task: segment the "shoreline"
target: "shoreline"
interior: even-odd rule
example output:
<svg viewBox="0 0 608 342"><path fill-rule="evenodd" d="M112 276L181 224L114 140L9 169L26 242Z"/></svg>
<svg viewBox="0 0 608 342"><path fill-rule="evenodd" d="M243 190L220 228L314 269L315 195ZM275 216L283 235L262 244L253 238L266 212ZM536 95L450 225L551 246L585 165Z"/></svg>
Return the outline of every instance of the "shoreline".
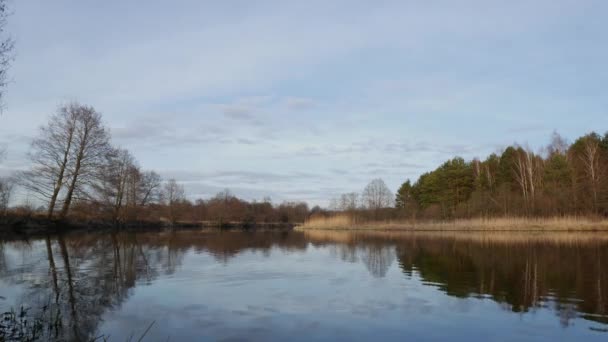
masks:
<svg viewBox="0 0 608 342"><path fill-rule="evenodd" d="M563 217L541 218L519 218L515 217L499 218L487 218L459 219L447 221L416 220L402 221L369 221L359 222L344 215L339 215L334 217L316 218L294 228L300 231L314 230L355 231L401 231L405 232L416 231L426 232L439 231L470 232L608 232L608 219L594 219L586 217Z"/></svg>
<svg viewBox="0 0 608 342"><path fill-rule="evenodd" d="M58 220L36 217L20 217L14 216L0 219L0 238L25 238L67 233L85 233L126 232L150 232L173 231L211 231L215 230L226 231L285 231L294 229L295 224L278 222L224 222L220 223L208 221L198 222L178 222L173 224L163 221L142 221L116 222L99 220L91 221Z"/></svg>
<svg viewBox="0 0 608 342"><path fill-rule="evenodd" d="M398 230L387 231L371 230L320 230L311 229L299 231L317 243L343 243L349 245L355 245L362 241L388 242L393 243L410 242L420 240L446 240L477 243L508 244L526 244L533 243L548 244L599 243L608 241L608 231L577 231L573 232L563 231L430 231Z"/></svg>

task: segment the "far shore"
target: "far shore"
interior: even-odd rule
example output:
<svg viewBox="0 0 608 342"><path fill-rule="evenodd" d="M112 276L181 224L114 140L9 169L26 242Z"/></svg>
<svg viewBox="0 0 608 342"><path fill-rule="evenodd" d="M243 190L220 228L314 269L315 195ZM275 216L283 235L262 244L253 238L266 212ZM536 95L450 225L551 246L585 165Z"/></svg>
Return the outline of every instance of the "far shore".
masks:
<svg viewBox="0 0 608 342"><path fill-rule="evenodd" d="M248 222L182 221L173 223L166 221L145 221L117 222L102 220L77 221L73 220L52 220L40 217L24 217L14 216L0 219L0 237L26 237L72 232L89 233L99 233L117 231L143 232L173 230L192 230L209 231L213 230L270 231L286 231L290 230L303 231L376 231L412 232L416 231L441 232L608 232L608 219L585 217L561 217L539 218L517 217L460 219L439 221L435 220L385 220L381 221L365 220L358 220L345 214L339 214L326 217L313 217L301 224L277 222Z"/></svg>
<svg viewBox="0 0 608 342"><path fill-rule="evenodd" d="M241 230L245 231L250 230L273 230L280 231L291 230L296 226L292 223L276 222L227 222L205 221L181 221L172 223L167 221L140 221L116 222L109 220L57 220L39 217L28 217L13 216L0 218L0 237L25 237L74 232L89 233L96 233L118 231L147 232L153 231L176 230Z"/></svg>
<svg viewBox="0 0 608 342"><path fill-rule="evenodd" d="M608 231L608 219L583 217L563 217L535 218L521 217L487 218L459 219L442 221L432 220L364 221L359 221L346 215L336 215L328 217L315 217L300 225L296 226L296 230L333 230L356 231L472 231L514 231L518 232L525 231L568 231L572 232L581 231L591 232L596 231Z"/></svg>

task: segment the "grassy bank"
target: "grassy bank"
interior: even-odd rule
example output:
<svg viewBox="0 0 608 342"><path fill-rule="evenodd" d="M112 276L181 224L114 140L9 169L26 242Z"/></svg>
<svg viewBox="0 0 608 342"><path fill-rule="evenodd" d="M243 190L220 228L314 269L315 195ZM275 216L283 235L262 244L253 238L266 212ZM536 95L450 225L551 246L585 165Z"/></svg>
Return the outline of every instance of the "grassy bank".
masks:
<svg viewBox="0 0 608 342"><path fill-rule="evenodd" d="M326 217L313 217L296 228L303 230L370 230L393 231L608 231L608 220L585 217L563 217L541 218L508 217L504 218L486 218L460 219L448 221L416 220L382 221L358 221L345 214Z"/></svg>
<svg viewBox="0 0 608 342"><path fill-rule="evenodd" d="M310 229L302 231L309 240L318 243L339 243L351 245L363 242L370 242L397 243L405 241L436 240L446 240L465 242L500 244L519 244L540 243L563 244L580 244L605 243L608 239L608 231L597 232L575 231L430 231L396 230L387 231L373 230L332 230Z"/></svg>

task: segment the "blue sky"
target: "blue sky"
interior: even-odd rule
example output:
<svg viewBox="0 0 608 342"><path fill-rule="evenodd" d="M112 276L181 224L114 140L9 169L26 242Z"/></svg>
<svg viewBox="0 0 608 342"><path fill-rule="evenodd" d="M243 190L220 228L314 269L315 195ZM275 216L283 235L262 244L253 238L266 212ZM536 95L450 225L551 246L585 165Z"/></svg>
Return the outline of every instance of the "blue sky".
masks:
<svg viewBox="0 0 608 342"><path fill-rule="evenodd" d="M0 166L2 174L27 167L24 154L35 131L61 103L76 100L96 107L112 131L115 144L131 150L143 168L152 169L183 182L190 197L208 197L226 187L246 199L269 196L275 200L305 200L313 204L326 204L329 198L343 192L360 191L371 178L382 177L394 192L407 177L412 179L456 155L467 158L482 157L516 141L539 150L555 129L570 140L591 130L608 130L608 67L608 1L554 0L518 1L171 1L53 1L13 0L8 30L16 41L16 59L11 70L5 110L0 118L0 143L7 147L8 157Z"/></svg>

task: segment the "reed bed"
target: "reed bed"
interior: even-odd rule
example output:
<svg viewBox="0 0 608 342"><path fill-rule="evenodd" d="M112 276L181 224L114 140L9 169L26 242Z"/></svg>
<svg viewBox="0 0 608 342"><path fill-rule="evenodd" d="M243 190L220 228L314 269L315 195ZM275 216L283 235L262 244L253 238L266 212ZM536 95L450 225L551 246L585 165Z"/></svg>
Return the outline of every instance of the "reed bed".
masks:
<svg viewBox="0 0 608 342"><path fill-rule="evenodd" d="M576 232L558 231L554 232L542 231L412 231L394 230L390 231L372 230L324 230L310 229L303 232L311 241L350 244L357 243L357 241L383 241L392 242L413 241L429 239L447 239L455 241L495 244L516 244L547 243L563 245L604 243L608 242L608 232Z"/></svg>
<svg viewBox="0 0 608 342"><path fill-rule="evenodd" d="M519 217L487 218L459 219L447 221L420 220L380 221L359 221L346 214L341 214L327 217L312 217L296 229L352 230L417 231L608 231L608 220L585 217L576 217L572 216L564 217L534 218Z"/></svg>

